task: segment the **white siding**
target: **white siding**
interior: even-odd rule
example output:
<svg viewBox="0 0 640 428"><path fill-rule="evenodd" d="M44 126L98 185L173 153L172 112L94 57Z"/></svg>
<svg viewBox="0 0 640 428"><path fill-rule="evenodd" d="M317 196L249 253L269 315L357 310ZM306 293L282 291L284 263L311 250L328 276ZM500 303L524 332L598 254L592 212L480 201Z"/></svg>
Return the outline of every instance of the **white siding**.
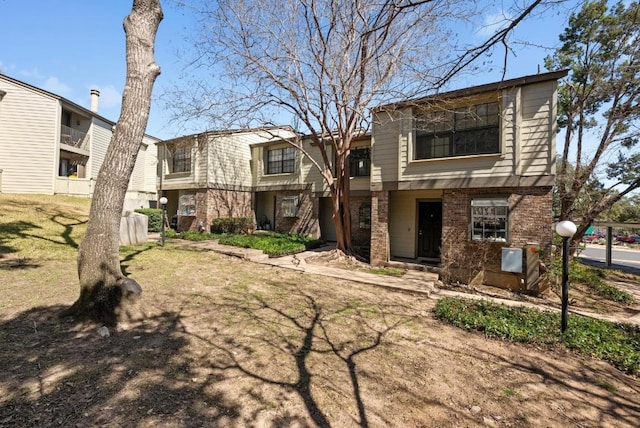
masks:
<svg viewBox="0 0 640 428"><path fill-rule="evenodd" d="M8 193L38 193L53 194L56 171L57 143L59 136L59 101L54 98L0 78L0 89L7 93L0 103L0 167L3 171L2 178L2 191Z"/></svg>
<svg viewBox="0 0 640 428"><path fill-rule="evenodd" d="M142 141L147 144L144 167L144 176L143 191L155 194L156 192L156 185L158 157L158 149L156 145L157 139L151 139L146 136Z"/></svg>
<svg viewBox="0 0 640 428"><path fill-rule="evenodd" d="M146 156L147 147L143 144L137 156L133 171L132 172L128 188L130 190L142 192L144 188Z"/></svg>
<svg viewBox="0 0 640 428"><path fill-rule="evenodd" d="M87 176L95 180L97 177L101 166L104 161L106 153L112 137L112 125L97 118L93 118L90 130L91 136L91 143L90 158L87 167L88 167Z"/></svg>

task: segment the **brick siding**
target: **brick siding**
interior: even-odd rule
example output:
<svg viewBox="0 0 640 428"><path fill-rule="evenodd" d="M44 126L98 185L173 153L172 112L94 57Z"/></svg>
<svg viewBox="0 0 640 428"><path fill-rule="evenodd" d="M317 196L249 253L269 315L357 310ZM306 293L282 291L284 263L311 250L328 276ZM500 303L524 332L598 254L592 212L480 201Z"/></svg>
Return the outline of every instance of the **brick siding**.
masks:
<svg viewBox="0 0 640 428"><path fill-rule="evenodd" d="M378 266L386 263L389 259L388 223L389 211L389 195L388 191L381 191L379 192L372 192L371 201L372 208L371 217L371 237L370 260L371 265Z"/></svg>

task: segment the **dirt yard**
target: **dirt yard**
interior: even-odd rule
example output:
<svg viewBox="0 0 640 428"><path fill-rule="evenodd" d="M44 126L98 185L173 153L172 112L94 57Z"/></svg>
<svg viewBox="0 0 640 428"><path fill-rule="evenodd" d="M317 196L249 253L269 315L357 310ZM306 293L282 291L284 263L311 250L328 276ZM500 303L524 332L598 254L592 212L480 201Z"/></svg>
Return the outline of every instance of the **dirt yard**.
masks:
<svg viewBox="0 0 640 428"><path fill-rule="evenodd" d="M128 254L124 261L125 271L144 286L142 305L148 317L144 322L122 326L103 339L97 332L99 325L77 325L71 320L59 320L57 314L78 295L74 261L0 258L0 427L330 427L640 427L640 382L605 363L558 350L540 349L496 341L442 324L433 317L434 299L242 261L234 258L167 245L164 249L148 246Z"/></svg>

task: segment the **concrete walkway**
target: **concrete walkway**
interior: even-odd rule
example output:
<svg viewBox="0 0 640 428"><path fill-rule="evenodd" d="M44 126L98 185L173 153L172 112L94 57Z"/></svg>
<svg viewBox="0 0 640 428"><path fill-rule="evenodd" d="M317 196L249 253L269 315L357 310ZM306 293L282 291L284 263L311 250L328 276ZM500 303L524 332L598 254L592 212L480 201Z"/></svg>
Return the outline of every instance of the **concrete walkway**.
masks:
<svg viewBox="0 0 640 428"><path fill-rule="evenodd" d="M219 244L217 240L203 241L190 241L178 239L172 239L166 241L189 247L214 252L240 258L248 261L329 277L348 280L394 290L419 294L430 299L437 299L447 296L490 301L515 307L530 307L539 309L560 312L560 308L552 305L538 304L530 302L507 299L443 289L439 289L436 285L439 274L425 271L409 270L401 277L377 274L353 270L349 270L307 263L305 259L311 256L316 256L323 251L328 251L334 247L326 247L282 257L270 257L259 250L236 247ZM578 310L570 309L570 312L594 318L640 326L640 312L624 317L618 317ZM149 240L159 241L161 237L150 234Z"/></svg>

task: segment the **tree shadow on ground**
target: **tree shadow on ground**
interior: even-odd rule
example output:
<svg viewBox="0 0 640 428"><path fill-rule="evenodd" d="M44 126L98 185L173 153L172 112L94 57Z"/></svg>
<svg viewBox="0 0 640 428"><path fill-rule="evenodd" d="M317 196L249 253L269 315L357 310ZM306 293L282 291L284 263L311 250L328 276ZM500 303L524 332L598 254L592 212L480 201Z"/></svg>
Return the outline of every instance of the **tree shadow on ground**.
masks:
<svg viewBox="0 0 640 428"><path fill-rule="evenodd" d="M72 234L74 230L74 227L86 224L88 223L88 220L81 220L77 218L70 217L64 213L58 213L51 216L50 219L52 222L57 224L62 227L63 227L63 231L60 236L63 238L65 244L73 248L77 249L80 245L72 238ZM73 221L71 224L69 220Z"/></svg>
<svg viewBox="0 0 640 428"><path fill-rule="evenodd" d="M17 238L25 238L32 235L26 233L31 230L41 229L41 227L33 223L21 220L12 222L0 223L0 259L5 254L18 252L18 249L8 244Z"/></svg>
<svg viewBox="0 0 640 428"><path fill-rule="evenodd" d="M505 380L506 384L503 391L488 391L487 399L500 399L505 393L519 396L521 400L535 400L542 396L539 391L553 389L559 391L554 404L559 408L557 416L563 425L588 426L612 426L612 423L621 426L639 426L640 420L640 386L634 378L621 372L603 361L584 358L578 366L571 362L575 357L570 351L560 349L546 355L541 354L536 357L526 354L519 355L517 359L508 359L502 354L483 347L470 346L462 353L466 356L472 355L479 364L489 366L493 377ZM528 383L522 383L522 376L512 376L516 372L528 376ZM522 413L523 421L533 415ZM450 351L451 357L455 358L456 351ZM562 358L563 353L567 357L568 363ZM514 377L521 380L513 383ZM547 405L546 400L539 405Z"/></svg>
<svg viewBox="0 0 640 428"><path fill-rule="evenodd" d="M156 243L147 243L143 245L132 246L133 251L128 251L125 257L120 260L120 263L122 274L127 277L132 274L127 270L130 266L135 260L136 257L141 254L153 249L159 245Z"/></svg>
<svg viewBox="0 0 640 428"><path fill-rule="evenodd" d="M297 284L267 281L264 285L286 289L287 301L267 299L263 293L243 290L227 295L223 301L215 301L208 297L200 294L198 298L207 301L207 307L215 307L222 311L235 314L238 319L233 323L244 325L245 329L229 334L219 331L212 335L195 331L189 333L215 351L210 359L210 368L225 378L236 377L238 373L261 384L277 387L286 392L294 392L302 402L310 419L319 427L331 427L331 422L316 393L321 384L339 382L316 373L321 360L326 360L333 368L337 367L342 375L337 375L335 371L330 375L339 377L344 385L350 382L352 397L356 404L358 418L351 421L362 427L371 426L362 394L356 357L374 349L380 345L386 334L398 326L401 321L386 319L384 311L378 312L377 322L371 322L361 313L370 309L371 305L361 308L348 302L338 308L326 308L318 299L300 289ZM271 420L272 426L289 426L295 423L306 425L305 419L299 415L286 413ZM260 361L255 358L258 349L269 349L270 361ZM260 403L269 403L269 399L253 391L254 399ZM358 335L345 334L345 327L358 329ZM267 369L275 363L282 365L279 370ZM384 419L384 415L375 415L380 419ZM248 424L254 420L244 420Z"/></svg>
<svg viewBox="0 0 640 428"><path fill-rule="evenodd" d="M111 337L101 337L97 332L97 326L77 324L69 320L58 320L58 313L64 308L57 306L33 308L0 322L0 340L3 345L0 350L0 427L70 426L81 427L101 425L118 426L149 426L160 423L165 415L170 414L180 426L214 426L234 423L239 413L239 404L218 393L204 390L203 385L191 382L189 371L189 359L184 355L188 342L178 315L171 312L161 313L128 330L111 332Z"/></svg>

